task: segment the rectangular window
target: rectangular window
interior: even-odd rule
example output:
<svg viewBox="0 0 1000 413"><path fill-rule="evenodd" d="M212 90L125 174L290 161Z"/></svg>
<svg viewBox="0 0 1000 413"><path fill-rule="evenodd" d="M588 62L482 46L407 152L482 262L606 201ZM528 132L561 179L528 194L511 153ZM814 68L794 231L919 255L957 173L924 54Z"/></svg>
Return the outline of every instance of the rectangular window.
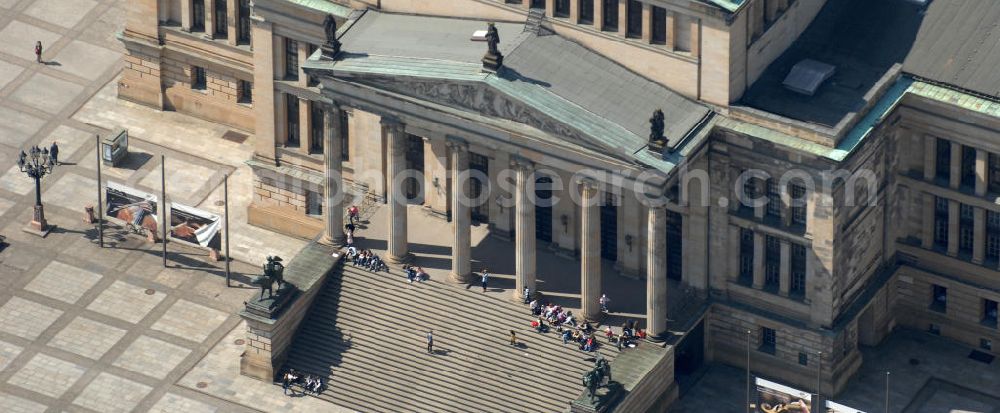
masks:
<svg viewBox="0 0 1000 413"><path fill-rule="evenodd" d="M322 199L319 193L307 190L306 191L306 214L313 216L321 216L323 212L322 211L322 206L323 204Z"/></svg>
<svg viewBox="0 0 1000 413"><path fill-rule="evenodd" d="M626 4L627 12L627 26L626 37L639 38L642 34L642 23L643 25L642 12L643 6L641 2L634 0L628 0Z"/></svg>
<svg viewBox="0 0 1000 413"><path fill-rule="evenodd" d="M986 240L985 255L988 260L1000 260L1000 213L990 211L986 211Z"/></svg>
<svg viewBox="0 0 1000 413"><path fill-rule="evenodd" d="M1000 192L1000 156L990 153L988 156L988 169L987 173L988 191L996 193Z"/></svg>
<svg viewBox="0 0 1000 413"><path fill-rule="evenodd" d="M579 15L579 22L583 24L593 24L594 14L594 0L579 0L579 8L580 6Z"/></svg>
<svg viewBox="0 0 1000 413"><path fill-rule="evenodd" d="M992 349L992 342L990 339L982 338L980 340L980 348L984 350L991 351Z"/></svg>
<svg viewBox="0 0 1000 413"><path fill-rule="evenodd" d="M322 106L316 102L310 102L310 149L310 153L317 154L322 154L324 150L324 117L325 113Z"/></svg>
<svg viewBox="0 0 1000 413"><path fill-rule="evenodd" d="M935 197L935 213L934 236L934 242L936 246L946 248L948 244L948 221L949 209L948 205L949 201L945 198Z"/></svg>
<svg viewBox="0 0 1000 413"><path fill-rule="evenodd" d="M765 283L764 288L778 289L780 282L780 247L781 241L777 238L769 235L765 237Z"/></svg>
<svg viewBox="0 0 1000 413"><path fill-rule="evenodd" d="M307 75L307 86L313 87L318 85L318 80L315 76ZM311 56L318 48L315 44L307 44L307 52L308 50L307 56Z"/></svg>
<svg viewBox="0 0 1000 413"><path fill-rule="evenodd" d="M740 271L739 275L742 281L748 285L752 284L753 273L754 237L753 231L745 228L740 228Z"/></svg>
<svg viewBox="0 0 1000 413"><path fill-rule="evenodd" d="M350 161L349 151L350 133L349 117L346 110L339 111L340 120L339 124L340 128L339 132L342 146L342 161Z"/></svg>
<svg viewBox="0 0 1000 413"><path fill-rule="evenodd" d="M652 24L651 41L655 44L666 44L666 39L667 35L666 30L666 25L667 13L666 9L652 5Z"/></svg>
<svg viewBox="0 0 1000 413"><path fill-rule="evenodd" d="M777 183L772 179L766 180L766 185L768 201L766 208L766 215L776 218L781 218L781 211L782 203L780 191Z"/></svg>
<svg viewBox="0 0 1000 413"><path fill-rule="evenodd" d="M775 354L776 350L776 331L773 329L765 327L761 327L761 341L759 350L766 353Z"/></svg>
<svg viewBox="0 0 1000 413"><path fill-rule="evenodd" d="M946 312L947 306L947 288L942 286L936 285L932 285L932 292L930 309L934 311L945 313Z"/></svg>
<svg viewBox="0 0 1000 413"><path fill-rule="evenodd" d="M991 327L996 328L998 321L998 303L995 301L987 299L983 299L983 305L982 324Z"/></svg>
<svg viewBox="0 0 1000 413"><path fill-rule="evenodd" d="M237 35L237 44L251 44L250 6L249 3L251 0L239 0L238 12Z"/></svg>
<svg viewBox="0 0 1000 413"><path fill-rule="evenodd" d="M679 52L690 52L692 39L691 32L692 19L685 15L678 13L674 13L674 30L675 34L674 39L674 51Z"/></svg>
<svg viewBox="0 0 1000 413"><path fill-rule="evenodd" d="M808 356L807 354L803 352L799 352L798 358L799 364L803 366L807 366L808 364Z"/></svg>
<svg viewBox="0 0 1000 413"><path fill-rule="evenodd" d="M299 111L299 101L298 97L294 95L286 94L286 99L287 133L285 147L298 147L300 142Z"/></svg>
<svg viewBox="0 0 1000 413"><path fill-rule="evenodd" d="M965 187L974 189L976 177L975 167L976 153L976 149L968 146L962 146L961 169L961 179L960 184Z"/></svg>
<svg viewBox="0 0 1000 413"><path fill-rule="evenodd" d="M791 220L793 225L805 225L806 223L807 202L806 195L806 191L803 186L795 185L790 185L789 190L791 206Z"/></svg>
<svg viewBox="0 0 1000 413"><path fill-rule="evenodd" d="M801 296L805 296L806 286L806 247L798 244L791 244L790 271L790 294Z"/></svg>
<svg viewBox="0 0 1000 413"><path fill-rule="evenodd" d="M252 90L253 86L252 82L243 80L237 80L238 92L238 102L248 104L252 103Z"/></svg>
<svg viewBox="0 0 1000 413"><path fill-rule="evenodd" d="M941 180L948 181L950 178L951 143L945 139L937 138L936 145L936 177Z"/></svg>
<svg viewBox="0 0 1000 413"><path fill-rule="evenodd" d="M215 0L215 8L213 16L214 18L214 34L216 38L228 38L227 5L227 0Z"/></svg>
<svg viewBox="0 0 1000 413"><path fill-rule="evenodd" d="M284 80L297 81L299 76L298 53L298 43L295 39L285 38L285 75Z"/></svg>
<svg viewBox="0 0 1000 413"><path fill-rule="evenodd" d="M192 21L191 32L203 32L205 29L205 11L204 0L192 0Z"/></svg>
<svg viewBox="0 0 1000 413"><path fill-rule="evenodd" d="M960 204L959 239L959 251L963 253L971 253L973 248L974 238L973 239L974 219L974 209L972 206L964 204Z"/></svg>
<svg viewBox="0 0 1000 413"><path fill-rule="evenodd" d="M570 0L555 0L554 9L554 15L557 17L568 17L570 10Z"/></svg>
<svg viewBox="0 0 1000 413"><path fill-rule="evenodd" d="M618 31L618 19L619 11L618 0L601 0L603 7L603 15L602 30L607 31Z"/></svg>
<svg viewBox="0 0 1000 413"><path fill-rule="evenodd" d="M191 88L195 90L205 90L207 87L207 79L205 70L203 67L195 66L191 66Z"/></svg>
<svg viewBox="0 0 1000 413"><path fill-rule="evenodd" d="M745 170L741 175L745 177L743 183L743 192L746 199L741 199L741 206L750 208L749 207L751 201L757 199L757 184L758 178L752 178L748 177Z"/></svg>

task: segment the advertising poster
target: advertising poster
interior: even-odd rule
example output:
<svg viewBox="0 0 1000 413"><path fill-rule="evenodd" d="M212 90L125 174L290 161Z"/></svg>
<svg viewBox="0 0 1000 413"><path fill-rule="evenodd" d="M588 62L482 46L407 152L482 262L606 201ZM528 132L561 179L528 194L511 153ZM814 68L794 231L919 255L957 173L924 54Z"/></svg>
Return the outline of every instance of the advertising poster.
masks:
<svg viewBox="0 0 1000 413"><path fill-rule="evenodd" d="M144 229L149 232L155 234L157 230L158 220L158 199L155 195L108 181L105 191L105 196L107 205L106 216Z"/></svg>
<svg viewBox="0 0 1000 413"><path fill-rule="evenodd" d="M219 216L206 211L176 203L170 203L170 225L169 234L171 238L203 247L219 250L221 246L221 220Z"/></svg>
<svg viewBox="0 0 1000 413"><path fill-rule="evenodd" d="M757 413L812 413L812 394L760 378L756 378L755 382L757 395Z"/></svg>
<svg viewBox="0 0 1000 413"><path fill-rule="evenodd" d="M864 412L845 406L839 404L831 401L826 401L825 404L826 409L825 412L828 413L864 413Z"/></svg>

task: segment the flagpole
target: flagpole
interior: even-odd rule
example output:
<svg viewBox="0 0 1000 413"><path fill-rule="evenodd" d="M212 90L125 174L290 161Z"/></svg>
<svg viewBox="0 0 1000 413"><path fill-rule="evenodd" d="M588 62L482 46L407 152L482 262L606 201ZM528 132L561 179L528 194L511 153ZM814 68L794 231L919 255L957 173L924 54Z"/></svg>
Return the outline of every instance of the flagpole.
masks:
<svg viewBox="0 0 1000 413"><path fill-rule="evenodd" d="M750 370L750 362L751 334L751 330L747 329L746 354L746 404L745 411L749 411L751 407L750 397L751 393Z"/></svg>
<svg viewBox="0 0 1000 413"><path fill-rule="evenodd" d="M97 203L98 209L96 215L98 226L98 235L100 248L104 248L103 233L103 212L101 167L102 162L101 149L101 140L99 134L95 134L97 162L96 166L97 174Z"/></svg>
<svg viewBox="0 0 1000 413"><path fill-rule="evenodd" d="M167 201L165 189L165 155L161 155L161 198L160 207L162 211L162 225L163 237L162 242L163 262L163 266L167 268L167 240L168 236L167 231L167 219L168 215L167 210Z"/></svg>
<svg viewBox="0 0 1000 413"><path fill-rule="evenodd" d="M224 202L225 240L225 254L224 258L225 262L226 284L230 288L230 251L229 247L230 243L229 234L229 219L228 196L228 173L224 177Z"/></svg>

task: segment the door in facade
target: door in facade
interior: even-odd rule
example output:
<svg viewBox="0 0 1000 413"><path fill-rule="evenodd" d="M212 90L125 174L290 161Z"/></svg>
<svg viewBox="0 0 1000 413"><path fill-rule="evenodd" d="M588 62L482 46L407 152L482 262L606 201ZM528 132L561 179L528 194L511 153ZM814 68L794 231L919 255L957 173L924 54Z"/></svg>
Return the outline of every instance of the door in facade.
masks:
<svg viewBox="0 0 1000 413"><path fill-rule="evenodd" d="M682 227L683 219L681 214L673 211L666 211L666 230L667 252L667 278L680 281L682 279L683 259L683 238Z"/></svg>
<svg viewBox="0 0 1000 413"><path fill-rule="evenodd" d="M601 257L610 261L617 261L617 238L618 234L617 219L617 207L615 203L615 195L612 193L605 193L603 204L600 207L601 218L600 219L601 243Z"/></svg>
<svg viewBox="0 0 1000 413"><path fill-rule="evenodd" d="M690 331L682 338L676 349L675 376L682 385L685 383L679 377L688 377L697 371L702 365L704 358L704 320L702 320Z"/></svg>
<svg viewBox="0 0 1000 413"><path fill-rule="evenodd" d="M545 9L546 7L546 0L531 0L530 5L531 8L536 8Z"/></svg>
<svg viewBox="0 0 1000 413"><path fill-rule="evenodd" d="M470 169L479 173L470 174L470 190L469 197L472 201L471 210L472 219L481 223L485 223L489 221L489 199L480 199L481 196L489 193L488 169L489 158L486 156L470 152Z"/></svg>
<svg viewBox="0 0 1000 413"><path fill-rule="evenodd" d="M552 179L548 177L540 177L536 179L535 187L536 203L535 207L536 221L536 239L548 242L552 242L552 190L551 192Z"/></svg>
<svg viewBox="0 0 1000 413"><path fill-rule="evenodd" d="M410 134L408 134L405 150L405 157L406 169L413 172L410 173L403 183L404 193L408 200L420 203L423 195L422 192L424 172L424 142L422 137Z"/></svg>

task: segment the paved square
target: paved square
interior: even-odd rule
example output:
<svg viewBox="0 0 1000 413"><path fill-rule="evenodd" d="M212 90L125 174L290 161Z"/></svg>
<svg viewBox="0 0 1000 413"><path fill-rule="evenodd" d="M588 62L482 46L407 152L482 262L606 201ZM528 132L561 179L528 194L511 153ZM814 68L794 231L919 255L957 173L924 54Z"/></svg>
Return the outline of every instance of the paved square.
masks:
<svg viewBox="0 0 1000 413"><path fill-rule="evenodd" d="M8 63L4 61L0 61L0 89L7 85L10 81L12 81L23 71L22 67L14 64Z"/></svg>
<svg viewBox="0 0 1000 413"><path fill-rule="evenodd" d="M97 3L91 0L75 0L70 2L58 0L36 0L29 8L25 10L25 14L55 24L68 28L75 26Z"/></svg>
<svg viewBox="0 0 1000 413"><path fill-rule="evenodd" d="M48 344L49 346L80 355L91 359L98 360L120 340L126 334L124 330L79 316L51 339Z"/></svg>
<svg viewBox="0 0 1000 413"><path fill-rule="evenodd" d="M15 164L8 169L0 179L0 189L12 192L21 195L26 195L34 190L34 182L18 169L18 166ZM2 126L0 126L0 136L3 136ZM0 111L4 110L1 107Z"/></svg>
<svg viewBox="0 0 1000 413"><path fill-rule="evenodd" d="M120 54L113 51L76 40L72 42L60 51L53 60L59 62L61 66L56 66L56 69L74 75L84 77L90 80L95 80L112 66L120 60Z"/></svg>
<svg viewBox="0 0 1000 413"><path fill-rule="evenodd" d="M194 400L190 399L171 393L167 393L150 409L149 413L213 413L217 411L216 407Z"/></svg>
<svg viewBox="0 0 1000 413"><path fill-rule="evenodd" d="M0 7L7 8L11 8L19 2L21 0L0 0Z"/></svg>
<svg viewBox="0 0 1000 413"><path fill-rule="evenodd" d="M6 413L43 413L47 408L48 406L38 403L22 398L2 393L0 393L0 404Z"/></svg>
<svg viewBox="0 0 1000 413"><path fill-rule="evenodd" d="M1000 411L1000 399L995 397L936 378L931 378L921 389L917 396L904 411L904 413L933 413L944 412L961 413L972 412L992 413Z"/></svg>
<svg viewBox="0 0 1000 413"><path fill-rule="evenodd" d="M57 142L60 149L60 161L66 163L80 147L89 142L94 142L95 135L64 125L60 125L46 138L41 143L47 147L53 142ZM90 159L96 159L92 151Z"/></svg>
<svg viewBox="0 0 1000 413"><path fill-rule="evenodd" d="M162 331L186 339L201 343L229 317L226 313L201 305L190 302L182 299L177 301L151 328L155 330Z"/></svg>
<svg viewBox="0 0 1000 413"><path fill-rule="evenodd" d="M4 107L0 107L0 144L4 144L15 148L19 148L34 134L43 126L44 121L35 117L16 110ZM14 162L14 157L10 159Z"/></svg>
<svg viewBox="0 0 1000 413"><path fill-rule="evenodd" d="M25 23L15 20L10 23L0 33L0 51L7 53L32 62L35 62L34 49L35 41L41 41L44 47L52 44L59 39L60 35L44 29Z"/></svg>
<svg viewBox="0 0 1000 413"><path fill-rule="evenodd" d="M58 300L73 304L101 279L100 275L57 261L51 261L24 289Z"/></svg>
<svg viewBox="0 0 1000 413"><path fill-rule="evenodd" d="M20 354L23 349L20 347L10 343L0 341L0 371L2 371L8 367L15 357Z"/></svg>
<svg viewBox="0 0 1000 413"><path fill-rule="evenodd" d="M51 113L58 113L82 92L84 87L80 85L52 77L44 74L38 73L30 78L10 95L11 100Z"/></svg>
<svg viewBox="0 0 1000 413"><path fill-rule="evenodd" d="M115 413L124 413L132 411L138 403L152 390L149 386L107 373L101 373L88 385L74 401L73 404L100 412Z"/></svg>
<svg viewBox="0 0 1000 413"><path fill-rule="evenodd" d="M1 216L11 209L10 208L16 203L12 200L4 198L0 198L0 216Z"/></svg>
<svg viewBox="0 0 1000 413"><path fill-rule="evenodd" d="M139 336L128 348L112 365L160 379L165 378L192 350L147 336Z"/></svg>
<svg viewBox="0 0 1000 413"><path fill-rule="evenodd" d="M85 372L84 368L76 364L43 354L38 354L8 380L8 383L42 394L55 398L59 397L69 389Z"/></svg>
<svg viewBox="0 0 1000 413"><path fill-rule="evenodd" d="M94 178L82 176L76 173L70 172L62 176L56 183L48 182L49 187L46 190L43 186L43 202L47 205L55 205L82 213L85 206L94 204L96 200L96 192L97 184Z"/></svg>
<svg viewBox="0 0 1000 413"><path fill-rule="evenodd" d="M0 308L0 330L30 340L35 339L62 315L62 311L28 300L14 296Z"/></svg>
<svg viewBox="0 0 1000 413"><path fill-rule="evenodd" d="M116 281L89 305L87 309L109 316L133 323L137 323L144 318L149 311L166 297L162 292L155 292L151 294L146 294L146 289L120 281Z"/></svg>
<svg viewBox="0 0 1000 413"><path fill-rule="evenodd" d="M166 159L167 176L166 187L168 196L191 203L193 195L203 188L210 178L214 175L215 171L209 168L177 159ZM160 168L158 162L156 167L138 183L148 188L161 188L161 177Z"/></svg>

